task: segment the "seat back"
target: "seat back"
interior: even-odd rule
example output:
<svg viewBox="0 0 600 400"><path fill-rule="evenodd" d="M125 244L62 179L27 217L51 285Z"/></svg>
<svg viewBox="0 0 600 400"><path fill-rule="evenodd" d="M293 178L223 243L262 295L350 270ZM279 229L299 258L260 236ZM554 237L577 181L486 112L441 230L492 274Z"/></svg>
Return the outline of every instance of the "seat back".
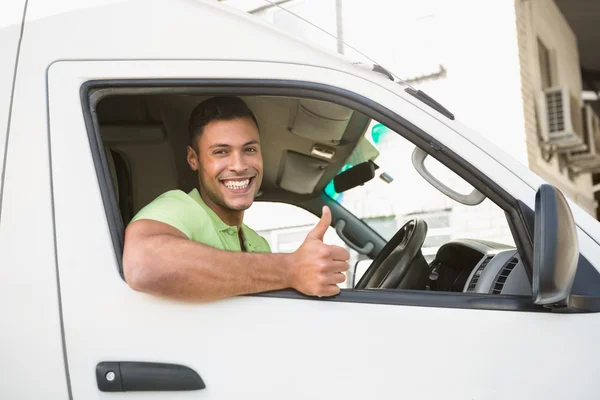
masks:
<svg viewBox="0 0 600 400"><path fill-rule="evenodd" d="M104 125L100 128L107 152L107 159L124 226L126 226L138 211L164 192L178 187L178 177L171 147L167 139L162 125L154 124L150 125Z"/></svg>

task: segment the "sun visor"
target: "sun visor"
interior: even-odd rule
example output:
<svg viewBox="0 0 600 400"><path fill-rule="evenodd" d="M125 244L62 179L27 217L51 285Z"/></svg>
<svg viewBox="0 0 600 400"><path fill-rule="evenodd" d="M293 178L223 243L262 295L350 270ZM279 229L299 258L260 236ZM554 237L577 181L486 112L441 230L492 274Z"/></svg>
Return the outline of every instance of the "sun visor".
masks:
<svg viewBox="0 0 600 400"><path fill-rule="evenodd" d="M359 143L354 150L347 162L347 164L353 165L357 165L361 163L369 160L374 161L380 154L376 147L372 145L368 139L364 138L359 141Z"/></svg>
<svg viewBox="0 0 600 400"><path fill-rule="evenodd" d="M327 102L313 100L303 99L299 101L297 113L291 128L293 133L303 137L323 143L338 144L342 137L350 120L353 111L349 108Z"/></svg>
<svg viewBox="0 0 600 400"><path fill-rule="evenodd" d="M280 183L280 187L289 191L300 194L308 194L312 193L328 165L326 161L321 160L295 152L287 151L284 160L284 165L283 172Z"/></svg>

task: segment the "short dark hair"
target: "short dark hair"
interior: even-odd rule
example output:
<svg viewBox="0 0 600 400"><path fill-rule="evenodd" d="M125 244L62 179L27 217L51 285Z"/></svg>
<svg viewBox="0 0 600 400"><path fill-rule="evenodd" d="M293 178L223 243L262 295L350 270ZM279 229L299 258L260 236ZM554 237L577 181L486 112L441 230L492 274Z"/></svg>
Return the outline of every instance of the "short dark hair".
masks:
<svg viewBox="0 0 600 400"><path fill-rule="evenodd" d="M189 123L190 144L196 150L195 138L201 135L205 126L214 121L227 121L242 118L252 118L258 129L258 123L254 114L241 98L230 96L221 96L217 97L213 97L204 101L197 105L191 113Z"/></svg>

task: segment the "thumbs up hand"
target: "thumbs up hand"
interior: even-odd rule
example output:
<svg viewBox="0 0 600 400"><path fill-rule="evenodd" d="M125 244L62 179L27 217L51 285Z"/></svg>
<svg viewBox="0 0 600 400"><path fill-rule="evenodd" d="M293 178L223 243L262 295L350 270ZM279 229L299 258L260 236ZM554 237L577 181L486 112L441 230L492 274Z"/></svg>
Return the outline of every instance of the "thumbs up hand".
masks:
<svg viewBox="0 0 600 400"><path fill-rule="evenodd" d="M321 218L314 228L308 233L303 243L298 250L292 254L292 260L290 268L290 286L307 295L324 296L330 296L338 294L340 290L337 284L344 282L345 278L344 272L348 270L348 261L350 256L347 250L341 247L333 245L326 245L323 241L326 232L331 223L331 210L324 205Z"/></svg>

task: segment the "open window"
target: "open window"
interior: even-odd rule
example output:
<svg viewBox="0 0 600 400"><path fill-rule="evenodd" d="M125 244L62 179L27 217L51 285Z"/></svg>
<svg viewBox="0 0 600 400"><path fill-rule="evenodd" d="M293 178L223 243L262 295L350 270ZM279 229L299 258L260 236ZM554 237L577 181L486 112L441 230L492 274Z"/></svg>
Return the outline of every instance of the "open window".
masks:
<svg viewBox="0 0 600 400"><path fill-rule="evenodd" d="M531 290L525 267L515 243L506 212L500 207L447 167L433 158L417 159L422 150L395 132L376 121L372 121L363 139L365 143L354 152L342 169L344 174L365 162L374 163L376 170L372 179L340 193L335 188L335 180L324 189L327 195L389 241L388 246L396 240L397 249L387 249L387 258L397 258L396 265L377 266L383 254L376 254L375 261L362 259L353 269L352 286L360 288L364 274L372 274L364 288L397 288L434 291L531 295ZM401 255L410 245L408 236L398 237L398 231L412 224L420 224L423 229L416 241L415 253L408 262ZM379 280L372 281L378 273L372 268L384 268ZM413 232L420 230L412 227Z"/></svg>
<svg viewBox="0 0 600 400"><path fill-rule="evenodd" d="M258 118L264 162L264 178L254 208L248 211L248 224L253 227L250 221L270 218L276 222L265 229L257 228L269 241L286 234L299 243L302 229L316 222L323 205L329 205L333 213L332 242L349 248L353 257L346 288L339 297L339 301L351 301L352 293L379 293L389 301L395 291L404 300L408 289L432 294L442 292L459 294L513 295L518 298L517 304L530 306L531 286L530 279L531 243L517 202L478 171L444 154L432 152L427 144L432 142L425 132L415 132L382 110L342 96L318 91L287 89L262 87L238 93L230 88L175 86L130 89L124 84L105 93L102 88L95 89L95 131L99 133L105 160L104 180L112 187L112 201L105 201L109 218L122 224L114 223L116 252L122 251L122 229L137 211L164 191L178 189L188 192L198 185L196 178L187 165L185 153L188 142L187 122L191 111L202 100L217 94L238 95L248 104ZM390 249L388 243L397 238L400 229L417 220L426 229L413 259L404 266L406 270L390 283L383 278L361 286L361 282L376 276L370 270L376 262L398 254L399 248ZM461 203L427 180L415 166L413 154L420 151L431 155L424 163L429 174L444 184L466 194L478 193L480 200L471 204ZM362 163L373 163L374 177L343 191L336 191L335 178ZM261 204L280 203L303 209L310 215L300 223L284 210L274 219L272 207L260 216ZM291 290L260 295L271 296L299 296ZM386 276L394 276L395 262L388 262ZM293 251L293 246L276 250Z"/></svg>

